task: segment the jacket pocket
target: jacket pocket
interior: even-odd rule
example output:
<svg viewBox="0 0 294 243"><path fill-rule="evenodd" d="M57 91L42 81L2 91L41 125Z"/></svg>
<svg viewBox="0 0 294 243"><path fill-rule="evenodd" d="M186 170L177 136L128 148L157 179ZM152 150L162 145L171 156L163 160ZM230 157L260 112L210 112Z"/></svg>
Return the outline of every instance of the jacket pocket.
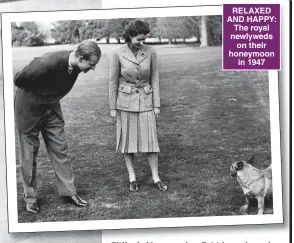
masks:
<svg viewBox="0 0 294 243"><path fill-rule="evenodd" d="M117 101L116 105L120 107L129 108L130 104L131 96L132 87L123 85L121 85L118 90L118 94Z"/></svg>
<svg viewBox="0 0 294 243"><path fill-rule="evenodd" d="M148 86L144 86L143 88L145 92L145 103L146 107L151 108L149 107L153 107L153 91L151 85L146 85Z"/></svg>

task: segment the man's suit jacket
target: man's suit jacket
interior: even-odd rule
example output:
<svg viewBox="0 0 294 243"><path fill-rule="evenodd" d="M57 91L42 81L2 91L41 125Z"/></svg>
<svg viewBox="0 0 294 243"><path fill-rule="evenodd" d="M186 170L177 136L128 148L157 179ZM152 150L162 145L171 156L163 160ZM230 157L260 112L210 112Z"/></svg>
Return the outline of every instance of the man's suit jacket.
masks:
<svg viewBox="0 0 294 243"><path fill-rule="evenodd" d="M109 95L110 109L117 109L127 111L138 112L149 111L156 107L160 107L159 80L159 76L156 52L154 48L146 45L142 45L136 58L126 43L114 51L111 59L110 68Z"/></svg>
<svg viewBox="0 0 294 243"><path fill-rule="evenodd" d="M73 69L72 73L69 73L68 68L69 55L73 51L59 51L55 52L47 53L40 57L34 59L21 71L16 74L14 78L14 83L18 88L15 97L15 118L17 129L24 133L29 132L40 120L44 115L47 109L52 108L63 120L63 117L59 101L62 98L71 90L80 72L81 71Z"/></svg>

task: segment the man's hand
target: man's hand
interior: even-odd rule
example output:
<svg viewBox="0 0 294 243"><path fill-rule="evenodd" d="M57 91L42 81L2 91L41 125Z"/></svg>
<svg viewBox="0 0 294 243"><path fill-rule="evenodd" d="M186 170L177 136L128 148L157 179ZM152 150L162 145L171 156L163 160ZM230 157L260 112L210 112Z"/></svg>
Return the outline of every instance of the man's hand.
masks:
<svg viewBox="0 0 294 243"><path fill-rule="evenodd" d="M155 118L158 118L159 117L160 109L161 108L155 107L154 110Z"/></svg>
<svg viewBox="0 0 294 243"><path fill-rule="evenodd" d="M110 111L110 115L113 120L116 121L117 114L117 110L114 109Z"/></svg>

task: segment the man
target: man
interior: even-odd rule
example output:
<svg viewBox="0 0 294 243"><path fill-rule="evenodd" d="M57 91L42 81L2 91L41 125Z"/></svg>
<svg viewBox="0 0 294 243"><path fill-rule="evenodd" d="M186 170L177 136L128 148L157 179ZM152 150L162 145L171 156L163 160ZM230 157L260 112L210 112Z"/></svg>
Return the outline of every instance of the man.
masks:
<svg viewBox="0 0 294 243"><path fill-rule="evenodd" d="M26 211L33 213L37 213L40 211L36 194L36 167L37 169L36 159L40 143L39 138L40 131L41 133L56 174L59 195L67 197L75 205L84 207L89 204L77 195L74 183L74 177L69 158L67 141L64 129L64 121L59 101L71 90L80 72L87 73L90 69L94 70L101 57L101 51L97 44L91 40L85 40L77 47L76 51L58 51L45 54L33 60L21 71L16 74L14 80L15 85L18 87L15 99L15 114L16 126L18 131L19 153L21 173L24 191L24 199L26 203Z"/></svg>

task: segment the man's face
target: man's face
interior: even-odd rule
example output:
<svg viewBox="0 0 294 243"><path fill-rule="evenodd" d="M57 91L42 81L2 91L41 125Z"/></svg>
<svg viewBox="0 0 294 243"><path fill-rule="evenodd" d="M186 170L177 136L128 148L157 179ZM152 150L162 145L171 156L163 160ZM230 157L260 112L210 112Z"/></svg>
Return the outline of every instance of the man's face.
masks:
<svg viewBox="0 0 294 243"><path fill-rule="evenodd" d="M93 55L92 55L89 60L86 60L82 58L84 57L79 57L78 67L82 72L86 73L90 70L95 70L95 68L100 59L97 57Z"/></svg>

